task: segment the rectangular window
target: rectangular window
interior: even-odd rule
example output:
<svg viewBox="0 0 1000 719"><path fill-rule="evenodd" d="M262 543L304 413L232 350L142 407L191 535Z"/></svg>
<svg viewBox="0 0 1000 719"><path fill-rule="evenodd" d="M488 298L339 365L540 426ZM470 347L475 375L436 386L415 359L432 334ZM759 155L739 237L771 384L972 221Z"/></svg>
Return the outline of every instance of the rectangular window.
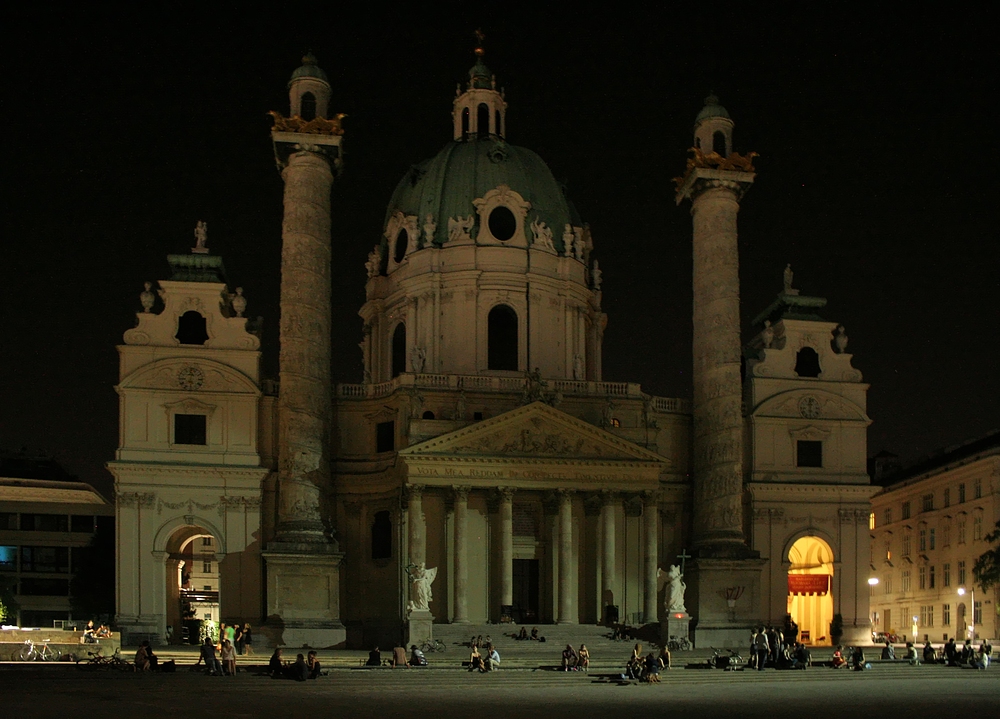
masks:
<svg viewBox="0 0 1000 719"><path fill-rule="evenodd" d="M951 570L950 563L945 563L943 566L942 578L944 587L951 587Z"/></svg>
<svg viewBox="0 0 1000 719"><path fill-rule="evenodd" d="M174 414L174 444L183 445L207 445L207 416L202 414Z"/></svg>
<svg viewBox="0 0 1000 719"><path fill-rule="evenodd" d="M934 507L934 494L927 494L922 497L922 511L924 512L933 511Z"/></svg>
<svg viewBox="0 0 1000 719"><path fill-rule="evenodd" d="M69 573L69 547L47 547L21 546L21 572Z"/></svg>
<svg viewBox="0 0 1000 719"><path fill-rule="evenodd" d="M926 577L927 571L925 566L920 566L918 570L918 585L920 590L926 589Z"/></svg>
<svg viewBox="0 0 1000 719"><path fill-rule="evenodd" d="M10 572L17 571L17 546L0 546L0 571L8 571Z"/></svg>
<svg viewBox="0 0 1000 719"><path fill-rule="evenodd" d="M885 544L885 557L886 561L891 561L891 541L888 539L886 539Z"/></svg>
<svg viewBox="0 0 1000 719"><path fill-rule="evenodd" d="M875 522L875 513L871 512L869 516L869 529L873 531L876 527Z"/></svg>
<svg viewBox="0 0 1000 719"><path fill-rule="evenodd" d="M977 626L982 624L982 601L976 601L974 604L973 618L974 622Z"/></svg>
<svg viewBox="0 0 1000 719"><path fill-rule="evenodd" d="M963 503L966 501L965 484L961 482L958 487L958 503Z"/></svg>
<svg viewBox="0 0 1000 719"><path fill-rule="evenodd" d="M94 517L89 515L72 515L70 519L71 521L71 529L70 531L78 533L94 533Z"/></svg>
<svg viewBox="0 0 1000 719"><path fill-rule="evenodd" d="M0 512L0 531L5 530L17 530L18 526L17 519L18 518L17 513Z"/></svg>
<svg viewBox="0 0 1000 719"><path fill-rule="evenodd" d="M973 484L973 491L974 499L982 499L982 483L980 479L976 479Z"/></svg>
<svg viewBox="0 0 1000 719"><path fill-rule="evenodd" d="M202 538L202 546L212 546L213 542L212 536L211 538L207 536Z"/></svg>
<svg viewBox="0 0 1000 719"><path fill-rule="evenodd" d="M934 627L934 609L933 605L925 605L920 607L920 625L924 627Z"/></svg>
<svg viewBox="0 0 1000 719"><path fill-rule="evenodd" d="M903 570L901 574L901 591L905 593L910 591L910 570Z"/></svg>
<svg viewBox="0 0 1000 719"><path fill-rule="evenodd" d="M958 569L957 567L958 575L958 584L963 586L966 582L966 563L964 560L958 562Z"/></svg>
<svg viewBox="0 0 1000 719"><path fill-rule="evenodd" d="M797 467L822 467L822 441L810 440L797 440Z"/></svg>
<svg viewBox="0 0 1000 719"><path fill-rule="evenodd" d="M911 537L909 533L903 534L902 547L902 557L909 557L911 553Z"/></svg>
<svg viewBox="0 0 1000 719"><path fill-rule="evenodd" d="M63 579L22 578L20 582L20 594L27 596L69 596L69 580Z"/></svg>
<svg viewBox="0 0 1000 719"><path fill-rule="evenodd" d="M212 573L212 562L208 561L209 562L203 562L203 573L209 574Z"/></svg>
<svg viewBox="0 0 1000 719"><path fill-rule="evenodd" d="M964 544L966 540L966 519L963 518L958 521L958 535L957 540L959 544Z"/></svg>
<svg viewBox="0 0 1000 719"><path fill-rule="evenodd" d="M929 550L935 550L936 546L936 530L933 528L929 528Z"/></svg>
<svg viewBox="0 0 1000 719"><path fill-rule="evenodd" d="M927 551L927 529L922 527L919 531L919 551L923 552Z"/></svg>
<svg viewBox="0 0 1000 719"><path fill-rule="evenodd" d="M950 547L950 525L946 524L942 529L942 547Z"/></svg>
<svg viewBox="0 0 1000 719"><path fill-rule="evenodd" d="M944 604L942 607L942 626L950 626L951 622L950 604Z"/></svg>
<svg viewBox="0 0 1000 719"><path fill-rule="evenodd" d="M883 512L883 524L886 525L890 524L892 521L892 513L891 508L886 508Z"/></svg>
<svg viewBox="0 0 1000 719"><path fill-rule="evenodd" d="M943 505L945 508L950 507L951 502L950 501L950 488L945 488L943 492Z"/></svg>
<svg viewBox="0 0 1000 719"><path fill-rule="evenodd" d="M936 589L936 569L933 565L929 567L929 573L928 580L930 589Z"/></svg>
<svg viewBox="0 0 1000 719"><path fill-rule="evenodd" d="M67 532L69 527L67 515L47 514L21 514L21 531L30 531Z"/></svg>
<svg viewBox="0 0 1000 719"><path fill-rule="evenodd" d="M911 515L911 506L909 501L907 501L902 503L901 516L903 520L909 519Z"/></svg>
<svg viewBox="0 0 1000 719"><path fill-rule="evenodd" d="M975 516L973 522L973 540L982 540L982 535L983 521L981 516Z"/></svg>
<svg viewBox="0 0 1000 719"><path fill-rule="evenodd" d="M376 452L380 453L385 452L390 452L395 450L395 425L394 421L389 421L385 422L381 422L376 425Z"/></svg>

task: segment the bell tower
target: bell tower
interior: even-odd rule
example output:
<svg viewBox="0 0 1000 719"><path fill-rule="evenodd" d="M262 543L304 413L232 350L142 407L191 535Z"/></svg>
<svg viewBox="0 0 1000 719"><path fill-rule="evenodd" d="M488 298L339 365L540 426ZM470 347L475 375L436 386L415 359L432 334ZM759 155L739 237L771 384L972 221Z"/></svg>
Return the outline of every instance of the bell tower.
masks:
<svg viewBox="0 0 1000 719"><path fill-rule="evenodd" d="M346 635L339 612L339 567L342 556L331 529L324 522L326 500L331 490L330 462L331 400L330 350L331 344L331 220L330 197L333 182L341 167L342 115L327 117L331 85L313 55L307 54L289 82L290 117L272 111L274 122L271 133L275 156L284 184L284 211L282 229L280 348L279 361L277 518L275 536L263 553L267 568L267 617L281 619L268 628L277 633L276 644L328 646L341 642Z"/></svg>

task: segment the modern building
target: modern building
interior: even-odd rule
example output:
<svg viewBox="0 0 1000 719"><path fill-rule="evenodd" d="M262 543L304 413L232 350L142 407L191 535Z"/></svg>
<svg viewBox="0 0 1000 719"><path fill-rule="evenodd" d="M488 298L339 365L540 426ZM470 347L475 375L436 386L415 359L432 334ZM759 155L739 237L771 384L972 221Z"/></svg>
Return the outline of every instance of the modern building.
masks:
<svg viewBox="0 0 1000 719"><path fill-rule="evenodd" d="M733 120L713 96L695 120L693 157L678 184L677 202L691 201L695 250L695 399L650 396L636 383L604 380L602 366L605 315L597 241L540 156L508 141L506 99L477 49L477 60L452 101L452 121L439 154L410 168L397 185L367 264L366 300L360 309L364 382L336 385L330 375L330 193L342 164L340 117L329 110L331 85L309 55L289 81L290 116L276 113L272 139L284 186L279 384L260 377L259 339L243 315L246 296L227 287L220 258L209 253L202 229L190 255L170 255L171 279L141 293L142 310L120 349L121 441L115 462L119 540L119 624L132 632L160 634L179 617L185 546L201 537L215 541L222 622L267 620L261 634L276 645L363 645L431 633L434 623L652 623L689 617L697 643L734 646L759 622L781 623L790 610L814 643L829 643L829 622L840 613L849 636L868 636L868 481L866 473L866 387L847 353L844 329L817 314L826 300L798 295L787 272L783 290L757 321L759 332L745 348L740 338L736 211L755 178L751 157L733 152ZM686 606L672 606L662 575L673 563L684 569L688 590Z"/></svg>
<svg viewBox="0 0 1000 719"><path fill-rule="evenodd" d="M1000 520L1000 431L937 453L885 477L886 486L872 498L871 562L872 578L879 580L870 586L872 621L876 631L937 642L949 639L998 638L1000 631L997 609L998 597L996 588L985 591L975 583L972 571L977 558L991 547L985 538Z"/></svg>
<svg viewBox="0 0 1000 719"><path fill-rule="evenodd" d="M7 622L21 626L50 628L74 621L70 599L70 582L77 570L80 550L90 543L101 522L111 526L115 508L91 486L67 476L50 462L15 457L15 461L2 461L3 471L0 475L0 579L14 584L16 600L20 607L16 617L8 617ZM36 477L55 476L60 479L21 478L21 473Z"/></svg>

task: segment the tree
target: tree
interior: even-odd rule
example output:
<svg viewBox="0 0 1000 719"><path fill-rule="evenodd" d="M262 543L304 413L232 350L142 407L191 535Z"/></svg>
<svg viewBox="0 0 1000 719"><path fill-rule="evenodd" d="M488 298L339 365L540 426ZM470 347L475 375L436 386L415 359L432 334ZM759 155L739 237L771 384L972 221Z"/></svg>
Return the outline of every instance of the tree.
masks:
<svg viewBox="0 0 1000 719"><path fill-rule="evenodd" d="M13 623L16 619L18 611L20 607L15 597L16 591L16 580L12 578L5 578L0 575L0 623Z"/></svg>
<svg viewBox="0 0 1000 719"><path fill-rule="evenodd" d="M996 545L978 557L973 568L973 575L977 583L985 590L995 586L1000 587L1000 521L998 521L993 532L985 536L985 541Z"/></svg>
<svg viewBox="0 0 1000 719"><path fill-rule="evenodd" d="M88 545L80 550L74 560L74 575L70 583L71 602L74 614L83 617L100 617L104 615L113 616L115 609L115 557L116 551L113 522L98 518L97 530Z"/></svg>

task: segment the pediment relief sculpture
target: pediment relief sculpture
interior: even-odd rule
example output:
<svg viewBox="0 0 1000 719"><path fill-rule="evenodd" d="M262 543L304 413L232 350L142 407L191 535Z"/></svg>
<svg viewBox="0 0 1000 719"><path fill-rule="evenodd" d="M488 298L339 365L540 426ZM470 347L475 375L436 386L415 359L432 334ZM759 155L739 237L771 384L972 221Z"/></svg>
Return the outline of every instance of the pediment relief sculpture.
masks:
<svg viewBox="0 0 1000 719"><path fill-rule="evenodd" d="M756 417L795 418L830 420L850 420L869 421L864 409L847 399L827 392L811 389L807 390L790 390L766 399L751 412Z"/></svg>
<svg viewBox="0 0 1000 719"><path fill-rule="evenodd" d="M160 362L142 368L123 380L120 386L127 389L171 390L189 392L219 392L245 394L258 394L259 390L249 379L234 369L210 361L181 359Z"/></svg>

